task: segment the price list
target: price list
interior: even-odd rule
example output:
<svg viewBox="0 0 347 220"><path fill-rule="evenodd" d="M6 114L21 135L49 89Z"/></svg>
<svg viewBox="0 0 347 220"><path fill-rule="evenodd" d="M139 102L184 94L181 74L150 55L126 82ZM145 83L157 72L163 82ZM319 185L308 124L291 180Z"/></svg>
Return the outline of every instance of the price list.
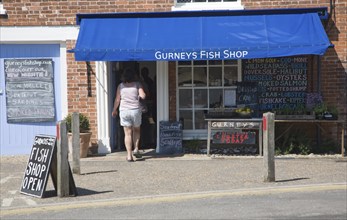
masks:
<svg viewBox="0 0 347 220"><path fill-rule="evenodd" d="M307 85L307 67L308 57L282 57L280 58L273 58L255 59L245 60L243 63L243 82L256 82L258 91L258 107L260 111L265 111L279 109L295 109L301 106L305 105Z"/></svg>

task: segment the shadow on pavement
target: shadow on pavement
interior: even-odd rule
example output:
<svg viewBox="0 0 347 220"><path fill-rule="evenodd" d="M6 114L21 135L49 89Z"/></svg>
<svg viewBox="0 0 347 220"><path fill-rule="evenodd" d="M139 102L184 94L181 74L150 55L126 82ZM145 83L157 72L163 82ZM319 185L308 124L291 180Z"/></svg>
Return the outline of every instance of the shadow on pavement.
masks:
<svg viewBox="0 0 347 220"><path fill-rule="evenodd" d="M79 174L82 175L90 175L95 174L110 173L117 172L117 170L109 170L105 171L98 171L85 173Z"/></svg>
<svg viewBox="0 0 347 220"><path fill-rule="evenodd" d="M170 158L183 157L184 155L184 153L172 154L162 154L156 153L156 151L155 149L151 149L146 151L144 150L140 150L142 158L138 158L135 160L139 161L143 161L147 159L156 158Z"/></svg>
<svg viewBox="0 0 347 220"><path fill-rule="evenodd" d="M310 178L295 178L293 179L281 180L277 180L274 182L287 182L296 181L308 179Z"/></svg>
<svg viewBox="0 0 347 220"><path fill-rule="evenodd" d="M109 190L105 191L100 191L100 192L87 189L83 188L81 188L77 187L78 195L79 196L95 195L96 194L109 193L114 191Z"/></svg>
<svg viewBox="0 0 347 220"><path fill-rule="evenodd" d="M110 190L106 191L100 191L100 192L83 188L77 187L77 196L85 196L98 194L107 193L114 192ZM55 190L47 190L49 191L45 191L44 194L43 198L47 198L56 197L57 195L57 191ZM70 197L76 197L75 195L71 195Z"/></svg>

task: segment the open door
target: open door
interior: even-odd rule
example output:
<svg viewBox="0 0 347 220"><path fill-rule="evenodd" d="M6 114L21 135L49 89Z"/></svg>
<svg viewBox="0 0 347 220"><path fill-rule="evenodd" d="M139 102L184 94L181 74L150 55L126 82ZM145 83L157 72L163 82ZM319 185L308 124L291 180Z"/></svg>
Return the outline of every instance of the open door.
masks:
<svg viewBox="0 0 347 220"><path fill-rule="evenodd" d="M126 68L132 68L139 73L140 80L148 90L148 95L147 96L146 103L148 111L142 115L141 136L141 142L140 149L147 149L156 148L156 144L157 112L156 99L157 95L156 78L157 80L156 62L141 62L128 61L124 62L110 62L112 72L110 77L111 83L110 104L111 111L112 111L117 88L121 81L122 72ZM112 119L111 126L111 135L110 139L111 145L111 150L114 151L125 150L124 139L124 134L122 126L120 126L120 121L118 116ZM148 71L148 74L145 72Z"/></svg>

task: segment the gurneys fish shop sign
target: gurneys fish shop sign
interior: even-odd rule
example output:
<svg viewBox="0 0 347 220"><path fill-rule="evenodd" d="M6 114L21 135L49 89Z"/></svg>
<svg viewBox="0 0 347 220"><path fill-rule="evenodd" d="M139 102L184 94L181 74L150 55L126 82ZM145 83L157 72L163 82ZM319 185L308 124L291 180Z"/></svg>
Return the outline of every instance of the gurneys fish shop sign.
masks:
<svg viewBox="0 0 347 220"><path fill-rule="evenodd" d="M154 55L156 60L166 60L164 61L173 60L215 60L236 59L246 59L248 55L248 51L244 50L211 50L213 51L205 50L201 50L199 51L178 51L172 52L160 51L156 51Z"/></svg>
<svg viewBox="0 0 347 220"><path fill-rule="evenodd" d="M31 153L25 170L20 192L24 194L30 195L38 197L42 197L44 191L46 187L49 172L53 154L55 149L56 137L52 136L46 136L40 135L42 136L36 136L34 142Z"/></svg>

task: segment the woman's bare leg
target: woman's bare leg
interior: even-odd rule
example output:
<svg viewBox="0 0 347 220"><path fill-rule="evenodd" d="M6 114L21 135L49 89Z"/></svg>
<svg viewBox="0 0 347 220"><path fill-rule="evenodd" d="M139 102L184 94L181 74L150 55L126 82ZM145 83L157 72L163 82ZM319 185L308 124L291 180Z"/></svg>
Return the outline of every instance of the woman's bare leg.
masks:
<svg viewBox="0 0 347 220"><path fill-rule="evenodd" d="M125 127L124 125L124 141L127 152L127 158L128 160L132 159L132 143L133 145L132 138L132 127Z"/></svg>
<svg viewBox="0 0 347 220"><path fill-rule="evenodd" d="M133 127L133 139L134 147L134 151L138 151L139 150L140 140L140 127Z"/></svg>

